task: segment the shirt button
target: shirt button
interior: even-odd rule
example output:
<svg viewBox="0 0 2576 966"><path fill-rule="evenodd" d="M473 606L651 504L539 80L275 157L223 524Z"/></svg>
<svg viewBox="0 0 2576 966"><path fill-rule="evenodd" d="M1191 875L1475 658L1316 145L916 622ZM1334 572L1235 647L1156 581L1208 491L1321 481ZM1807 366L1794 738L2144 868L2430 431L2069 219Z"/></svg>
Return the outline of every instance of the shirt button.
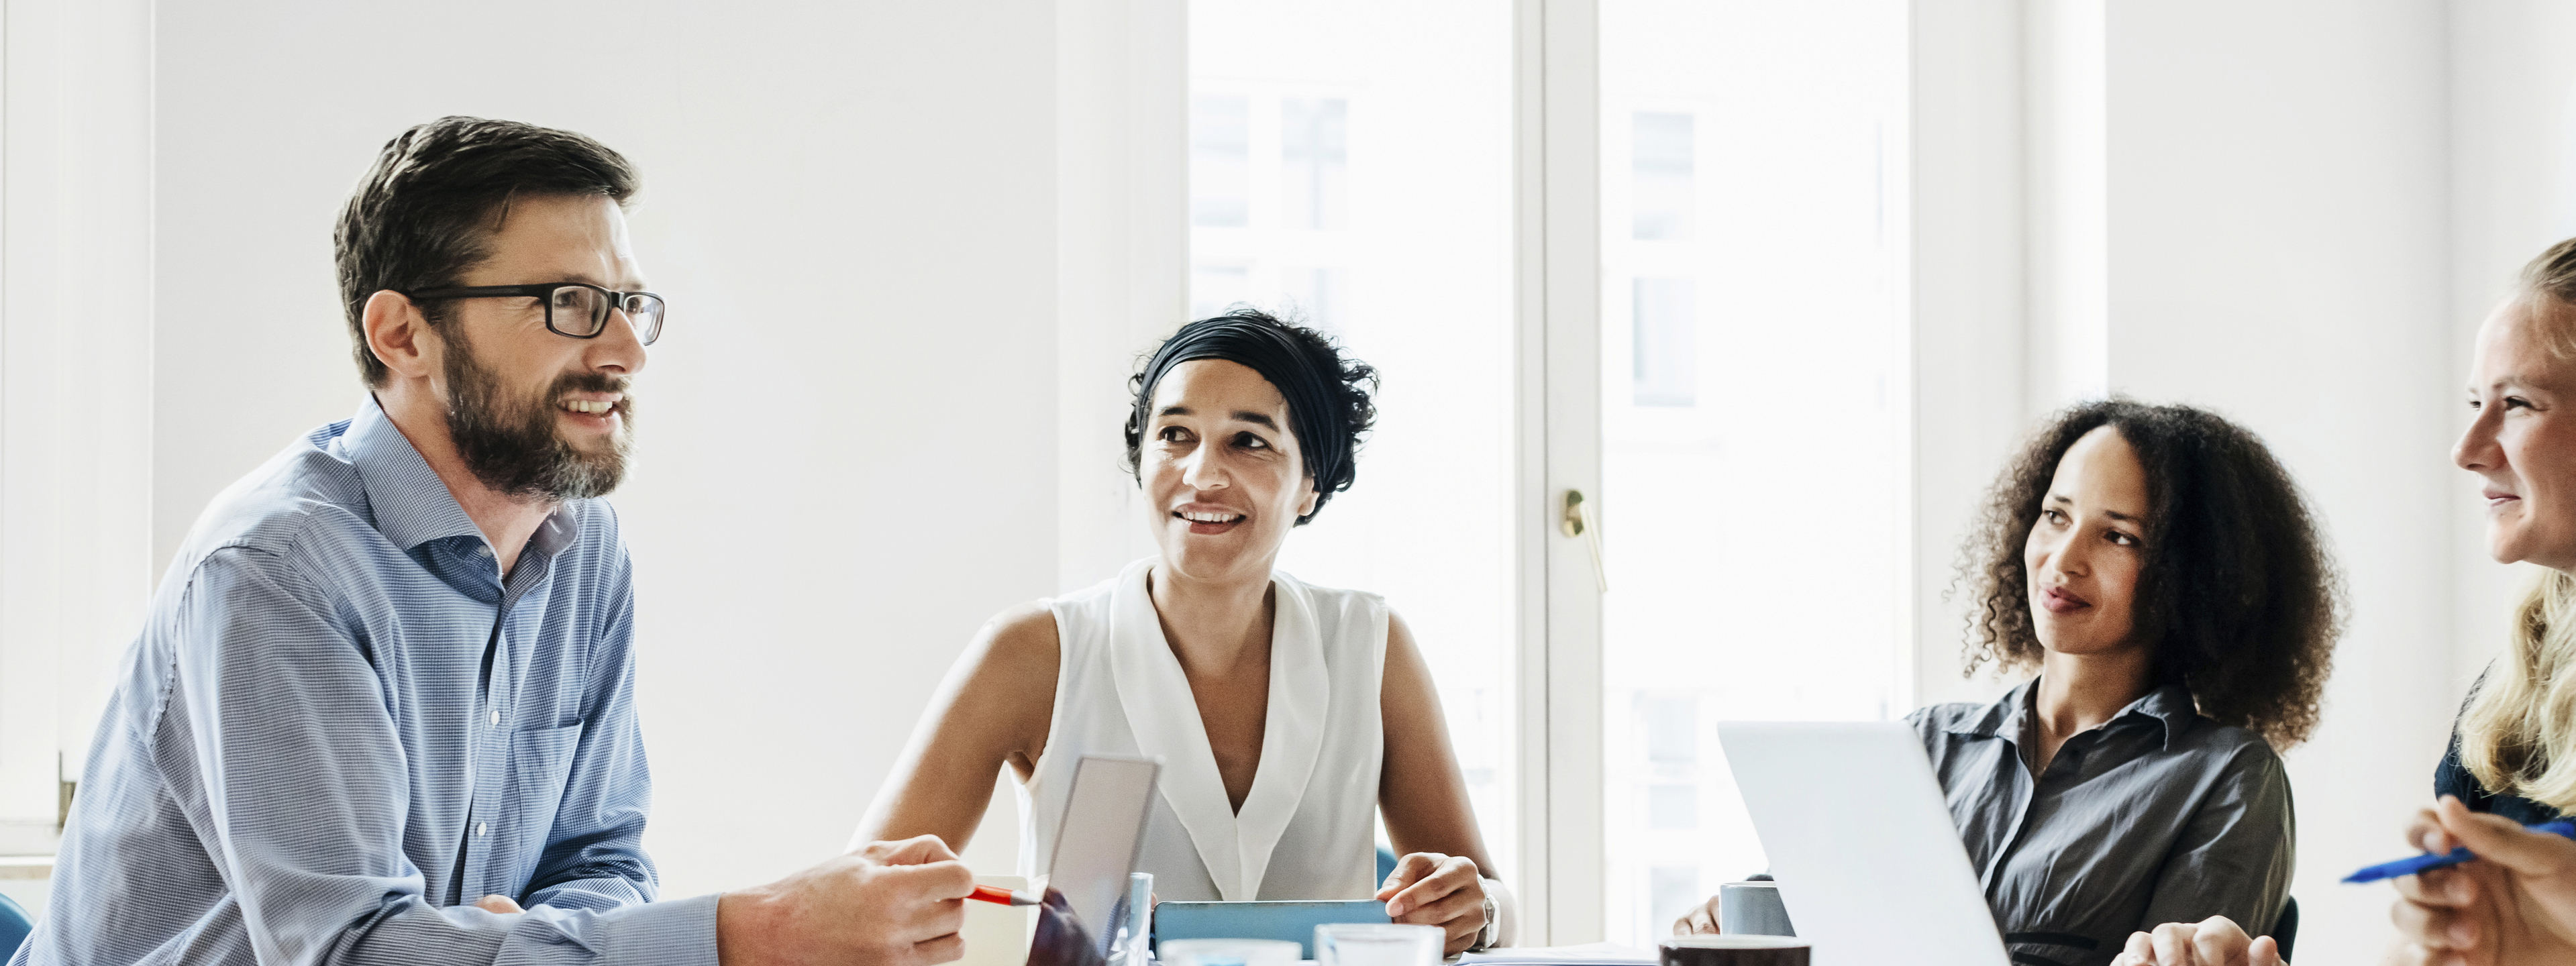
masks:
<svg viewBox="0 0 2576 966"><path fill-rule="evenodd" d="M489 557L493 555L489 545L478 547L476 551L477 555L483 557Z"/></svg>
<svg viewBox="0 0 2576 966"><path fill-rule="evenodd" d="M478 822L476 833L478 837L488 834L488 822Z"/></svg>
<svg viewBox="0 0 2576 966"><path fill-rule="evenodd" d="M497 727L500 722L500 716L496 709L490 713L489 721L492 726Z"/></svg>

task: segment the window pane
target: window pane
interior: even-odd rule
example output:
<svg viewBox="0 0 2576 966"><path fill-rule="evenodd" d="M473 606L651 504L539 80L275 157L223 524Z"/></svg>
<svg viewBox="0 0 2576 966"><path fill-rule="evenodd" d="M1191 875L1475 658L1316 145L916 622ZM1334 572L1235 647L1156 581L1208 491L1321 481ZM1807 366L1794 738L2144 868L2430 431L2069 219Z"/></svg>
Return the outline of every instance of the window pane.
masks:
<svg viewBox="0 0 2576 966"><path fill-rule="evenodd" d="M1307 229L1342 229L1347 161L1345 142L1347 100L1340 98L1291 98L1282 101L1282 214L1285 227Z"/></svg>
<svg viewBox="0 0 2576 966"><path fill-rule="evenodd" d="M1512 521L1512 35L1511 6L1475 0L1279 3L1254 0L1192 0L1190 11L1193 123L1244 130L1243 148L1217 162L1243 166L1242 220L1212 220L1237 181L1193 176L1192 305L1202 316L1238 300L1297 317L1329 333L1382 374L1377 425L1359 458L1356 483L1289 539L1278 566L1312 583L1379 592L1410 627L1431 666L1487 845L1505 877L1518 875L1512 807L1514 592ZM1194 164L1202 159L1232 135L1193 130Z"/></svg>
<svg viewBox="0 0 2576 966"><path fill-rule="evenodd" d="M1192 98L1190 145L1191 206L1194 225L1239 227L1247 224L1249 187L1247 102L1243 96L1202 95Z"/></svg>
<svg viewBox="0 0 2576 966"><path fill-rule="evenodd" d="M1697 323L1693 310L1693 280L1689 278L1635 278L1633 285L1634 340L1632 345L1635 405L1689 407L1695 404L1697 392Z"/></svg>
<svg viewBox="0 0 2576 966"><path fill-rule="evenodd" d="M1687 240L1690 234L1694 145L1692 115L1679 113L1641 112L1634 114L1631 188L1633 237L1640 240Z"/></svg>
<svg viewBox="0 0 2576 966"><path fill-rule="evenodd" d="M1604 599L1606 939L1645 946L1718 886L1767 867L1715 739L1716 721L1752 719L1880 719L1904 713L1896 676L1910 636L1904 505L1909 493L1900 242L1885 218L1887 180L1902 167L1906 6L1896 0L1606 0L1602 3L1603 489L1599 506L1609 589Z"/></svg>

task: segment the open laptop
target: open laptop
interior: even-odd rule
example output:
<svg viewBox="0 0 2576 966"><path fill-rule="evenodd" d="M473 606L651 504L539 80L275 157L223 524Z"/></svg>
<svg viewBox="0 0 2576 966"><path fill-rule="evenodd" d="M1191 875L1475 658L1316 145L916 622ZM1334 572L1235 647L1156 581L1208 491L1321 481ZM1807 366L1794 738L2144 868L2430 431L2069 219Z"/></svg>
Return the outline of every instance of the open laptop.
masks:
<svg viewBox="0 0 2576 966"><path fill-rule="evenodd" d="M1813 941L1813 966L1881 966L1892 962L1936 966L2010 966L2007 953L1916 732L1901 722L1831 723L1720 722L1720 741L1771 868L1783 903L1800 938Z"/></svg>

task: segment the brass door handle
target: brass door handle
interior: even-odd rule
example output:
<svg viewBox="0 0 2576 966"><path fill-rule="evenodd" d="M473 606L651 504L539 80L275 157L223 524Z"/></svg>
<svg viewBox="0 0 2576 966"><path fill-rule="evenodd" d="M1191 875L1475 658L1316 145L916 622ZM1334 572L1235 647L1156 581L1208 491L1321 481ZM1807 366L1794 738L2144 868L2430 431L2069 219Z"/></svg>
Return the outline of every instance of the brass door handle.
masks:
<svg viewBox="0 0 2576 966"><path fill-rule="evenodd" d="M1568 538L1585 539L1593 564L1598 591L1605 593L1608 589L1606 568L1598 523L1591 506L1579 490L1567 489L1559 528Z"/></svg>

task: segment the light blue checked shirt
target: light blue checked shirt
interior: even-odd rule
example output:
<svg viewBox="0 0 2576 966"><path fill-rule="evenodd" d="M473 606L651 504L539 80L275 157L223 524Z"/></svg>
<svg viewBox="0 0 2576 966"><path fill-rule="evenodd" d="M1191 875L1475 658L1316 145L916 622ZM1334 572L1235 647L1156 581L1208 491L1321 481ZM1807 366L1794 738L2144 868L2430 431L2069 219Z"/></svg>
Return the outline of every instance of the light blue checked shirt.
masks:
<svg viewBox="0 0 2576 966"><path fill-rule="evenodd" d="M157 592L87 757L45 916L11 964L715 963L715 896L655 903L655 870L640 847L651 787L632 694L631 571L612 510L600 500L569 501L543 523L504 582L479 529L372 399L351 420L317 429L218 496L196 525ZM485 894L509 895L531 911L499 916L466 905Z"/></svg>

